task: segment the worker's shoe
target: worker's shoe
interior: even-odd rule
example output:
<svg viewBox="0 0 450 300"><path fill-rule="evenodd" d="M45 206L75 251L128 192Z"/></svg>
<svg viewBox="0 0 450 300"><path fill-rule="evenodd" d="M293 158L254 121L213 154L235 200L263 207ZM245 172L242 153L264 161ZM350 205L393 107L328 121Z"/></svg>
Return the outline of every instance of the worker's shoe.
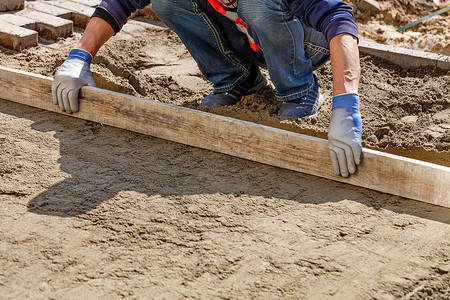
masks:
<svg viewBox="0 0 450 300"><path fill-rule="evenodd" d="M236 87L229 91L219 93L215 91L212 92L201 101L200 106L209 107L215 105L226 106L230 105L234 105L244 96L258 91L268 86L268 80L262 75L257 68L256 71L249 75L247 79Z"/></svg>
<svg viewBox="0 0 450 300"><path fill-rule="evenodd" d="M320 107L324 102L324 98L319 91L319 85L314 74L314 84L311 90L305 95L301 98L290 101L284 101L281 106L280 110L278 112L278 116L282 117L291 118L302 118L311 117L315 116L318 111Z"/></svg>

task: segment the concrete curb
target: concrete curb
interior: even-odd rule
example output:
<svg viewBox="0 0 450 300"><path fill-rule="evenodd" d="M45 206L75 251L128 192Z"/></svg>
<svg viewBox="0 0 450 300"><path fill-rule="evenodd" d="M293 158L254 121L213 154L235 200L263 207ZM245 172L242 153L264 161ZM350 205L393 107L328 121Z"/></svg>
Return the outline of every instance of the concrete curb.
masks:
<svg viewBox="0 0 450 300"><path fill-rule="evenodd" d="M426 66L432 66L447 70L450 70L450 56L415 50L394 46L380 44L364 41L359 41L359 49L361 53L381 58L396 64L404 68L412 68Z"/></svg>

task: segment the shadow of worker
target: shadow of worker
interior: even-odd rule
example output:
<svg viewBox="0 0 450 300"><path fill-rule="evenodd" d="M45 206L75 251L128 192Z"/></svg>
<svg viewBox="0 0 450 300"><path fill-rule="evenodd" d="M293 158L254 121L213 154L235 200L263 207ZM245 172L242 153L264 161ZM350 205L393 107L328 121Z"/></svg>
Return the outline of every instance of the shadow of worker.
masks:
<svg viewBox="0 0 450 300"><path fill-rule="evenodd" d="M320 202L334 201L336 193L329 191L337 188L332 184L325 188L317 188L325 185L322 179L245 160L136 133L78 119L41 111L41 113L26 116L34 121L32 128L42 132L54 132L53 137L59 144L59 160L60 168L66 175L58 173L58 177L65 178L31 200L28 205L28 210L33 213L66 217L76 216L91 211L105 201L112 199L122 192L131 191L149 196L156 195L164 196L209 194L256 195L271 198L273 197L311 203L312 195ZM347 196L351 198L354 193L345 188Z"/></svg>
<svg viewBox="0 0 450 300"><path fill-rule="evenodd" d="M84 214L96 208L104 202L114 200L117 195L124 192L134 192L132 196L127 196L125 201L134 201L134 196L144 195L146 201L152 201L151 196L162 197L223 194L233 196L243 195L292 200L297 202L318 204L339 202L343 200L350 200L375 209L383 208L399 213L413 215L450 224L447 214L442 212L443 208L344 184L296 172L261 164L214 152L180 144L129 131L43 111L24 115L22 110L19 115L34 121L32 128L44 132L54 132L53 137L59 144L59 155L58 163L65 176L58 172L58 176L64 179L44 191L29 202L28 211L38 214L68 217Z"/></svg>

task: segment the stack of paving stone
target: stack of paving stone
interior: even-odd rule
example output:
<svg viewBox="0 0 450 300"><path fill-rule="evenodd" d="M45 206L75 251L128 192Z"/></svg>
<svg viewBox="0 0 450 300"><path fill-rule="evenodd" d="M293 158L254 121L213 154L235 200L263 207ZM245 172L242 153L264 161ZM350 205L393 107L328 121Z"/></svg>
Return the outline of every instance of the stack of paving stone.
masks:
<svg viewBox="0 0 450 300"><path fill-rule="evenodd" d="M18 51L38 45L38 39L43 38L49 40L56 40L67 37L72 35L74 26L84 29L98 4L102 1L100 0L39 0L35 1L15 0L0 0L0 45L6 48Z"/></svg>

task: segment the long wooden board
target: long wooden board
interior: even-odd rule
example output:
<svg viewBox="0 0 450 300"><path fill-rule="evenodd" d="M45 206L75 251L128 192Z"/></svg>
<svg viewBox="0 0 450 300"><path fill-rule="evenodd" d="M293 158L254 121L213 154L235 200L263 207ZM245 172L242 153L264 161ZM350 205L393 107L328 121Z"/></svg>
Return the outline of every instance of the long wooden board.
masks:
<svg viewBox="0 0 450 300"><path fill-rule="evenodd" d="M426 66L430 66L448 70L450 70L450 57L445 55L400 47L396 46L382 44L366 41L359 41L359 49L360 53L378 57L396 64L404 68L416 68Z"/></svg>
<svg viewBox="0 0 450 300"><path fill-rule="evenodd" d="M69 115L76 117L193 146L211 150L258 162L309 174L387 193L446 207L450 207L450 168L363 148L363 162L357 173L347 178L337 176L333 173L329 155L327 140L317 138L235 119L212 114L95 88L84 87L81 92L79 112ZM52 78L0 67L0 98L66 115L58 106L53 104L51 90Z"/></svg>

